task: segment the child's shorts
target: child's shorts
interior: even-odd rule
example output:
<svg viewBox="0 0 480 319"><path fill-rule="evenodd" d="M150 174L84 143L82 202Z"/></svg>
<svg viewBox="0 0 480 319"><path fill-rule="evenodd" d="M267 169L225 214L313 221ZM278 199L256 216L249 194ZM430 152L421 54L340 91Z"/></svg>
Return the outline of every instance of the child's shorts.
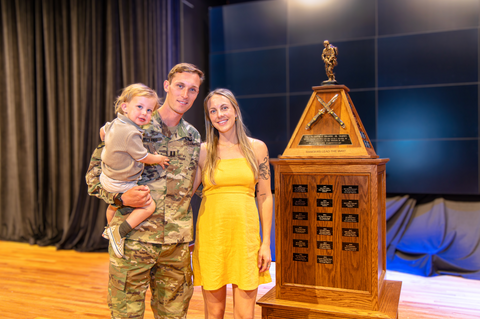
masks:
<svg viewBox="0 0 480 319"><path fill-rule="evenodd" d="M99 178L100 182L105 190L111 193L124 193L126 192L137 185L137 181L123 181L117 180L110 178L107 176L102 172Z"/></svg>

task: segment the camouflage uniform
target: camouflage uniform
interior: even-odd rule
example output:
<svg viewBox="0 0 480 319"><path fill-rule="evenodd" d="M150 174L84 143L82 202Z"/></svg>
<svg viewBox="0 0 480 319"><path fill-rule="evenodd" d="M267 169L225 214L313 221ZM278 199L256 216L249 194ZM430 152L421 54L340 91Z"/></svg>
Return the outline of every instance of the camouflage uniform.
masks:
<svg viewBox="0 0 480 319"><path fill-rule="evenodd" d="M148 185L152 197L156 205L156 210L150 217L139 225L128 234L125 243L125 259L116 258L110 248L109 291L108 303L112 313L112 318L143 318L145 294L149 284L152 292L152 299L151 303L155 318L186 318L188 304L193 294L192 275L188 245L193 238L193 216L190 204L192 188L199 157L201 138L197 130L183 119L179 122L176 132L172 134L160 118L159 113L155 111L150 124L142 127L145 131L143 141L146 148L152 153L156 152L161 155L169 156L170 160L164 171L160 165L146 165L138 185ZM115 194L107 193L101 186L99 181L102 144L94 152L86 177L90 195L104 199L109 204L114 204L113 198ZM121 207L110 225L119 225L125 220L132 207Z"/></svg>

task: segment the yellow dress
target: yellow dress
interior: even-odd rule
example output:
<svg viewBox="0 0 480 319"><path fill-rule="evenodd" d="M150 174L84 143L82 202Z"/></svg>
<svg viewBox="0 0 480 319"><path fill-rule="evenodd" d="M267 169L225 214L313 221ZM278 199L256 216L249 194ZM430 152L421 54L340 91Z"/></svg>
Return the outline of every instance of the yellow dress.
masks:
<svg viewBox="0 0 480 319"><path fill-rule="evenodd" d="M203 187L203 196L197 221L195 246L193 257L194 286L202 286L206 290L216 290L227 284L233 283L243 290L254 290L261 284L272 282L269 271L260 273L257 265L258 253L261 244L260 233L259 216L254 196L255 188L255 182L253 173L246 158L220 159L214 176L216 185L211 184L208 177L204 173L202 177Z"/></svg>

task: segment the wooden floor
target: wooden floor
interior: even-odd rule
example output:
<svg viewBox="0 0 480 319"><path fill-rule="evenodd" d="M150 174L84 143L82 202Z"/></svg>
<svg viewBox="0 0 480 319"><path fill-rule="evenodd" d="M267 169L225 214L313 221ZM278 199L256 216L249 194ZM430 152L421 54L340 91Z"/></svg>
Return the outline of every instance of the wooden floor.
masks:
<svg viewBox="0 0 480 319"><path fill-rule="evenodd" d="M58 251L53 247L42 247L21 243L0 241L0 319L64 319L87 318L109 318L109 312L106 302L107 295L108 257L107 253L82 253L74 251ZM399 310L399 319L443 318L467 319L480 318L480 281L463 279L459 277L446 276L425 278L396 272L388 272L387 279L403 281ZM203 302L200 290L197 286L189 309L188 318L203 318ZM259 298L274 286L273 283L259 287ZM226 318L233 318L231 310L231 290L229 296ZM153 319L148 301L145 318ZM255 318L260 318L261 309L257 306Z"/></svg>

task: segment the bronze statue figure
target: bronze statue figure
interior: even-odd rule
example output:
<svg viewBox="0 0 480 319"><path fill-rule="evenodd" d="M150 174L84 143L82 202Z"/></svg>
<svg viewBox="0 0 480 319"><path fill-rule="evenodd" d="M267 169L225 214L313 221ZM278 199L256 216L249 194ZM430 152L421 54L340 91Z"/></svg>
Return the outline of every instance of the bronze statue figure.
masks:
<svg viewBox="0 0 480 319"><path fill-rule="evenodd" d="M335 80L335 75L333 71L334 68L337 64L337 59L338 51L337 47L334 46L330 44L328 40L325 40L324 43L325 48L323 50L322 55L322 59L325 63L325 67L327 78L328 76L328 81L325 81L321 84L335 84L339 83Z"/></svg>

